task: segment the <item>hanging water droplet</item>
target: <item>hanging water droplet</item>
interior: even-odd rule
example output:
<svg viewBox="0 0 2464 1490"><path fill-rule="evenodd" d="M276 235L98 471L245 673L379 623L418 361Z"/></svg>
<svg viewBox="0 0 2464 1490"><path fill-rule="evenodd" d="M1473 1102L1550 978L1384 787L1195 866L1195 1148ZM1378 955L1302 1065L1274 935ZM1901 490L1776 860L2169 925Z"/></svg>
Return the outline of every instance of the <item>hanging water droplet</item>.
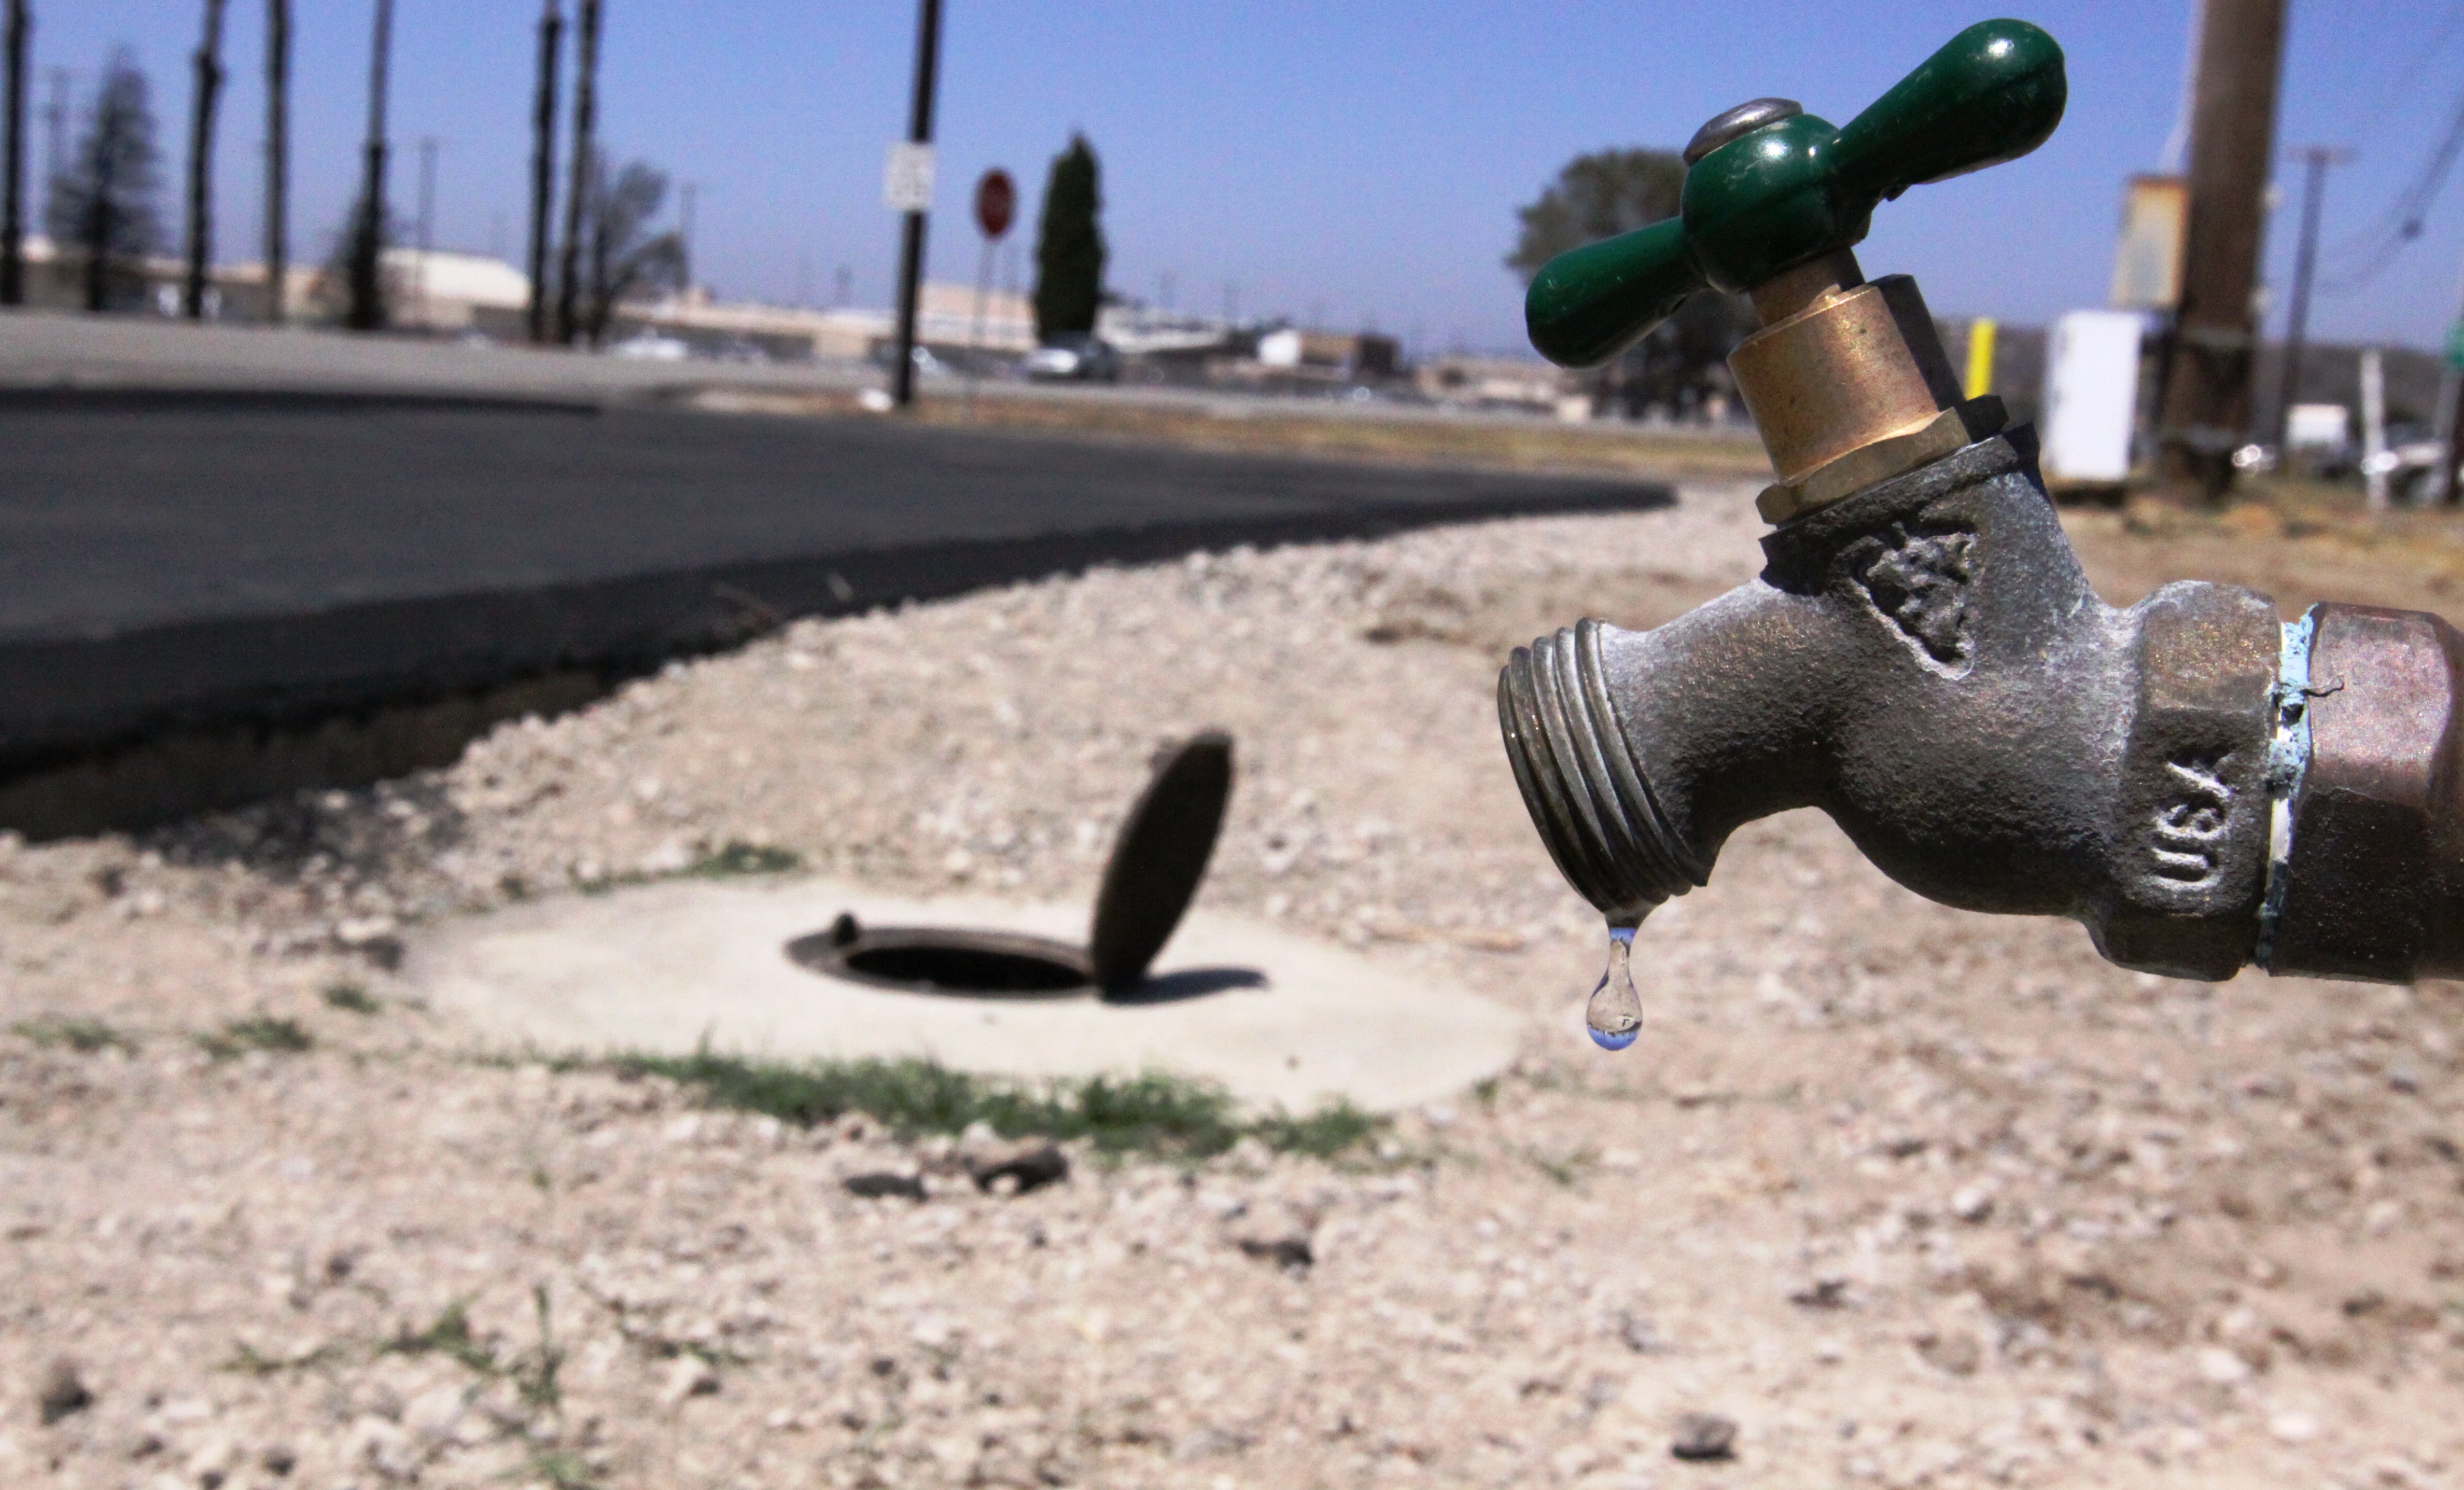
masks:
<svg viewBox="0 0 2464 1490"><path fill-rule="evenodd" d="M1587 1030L1595 1043L1608 1051L1620 1051L1636 1041L1641 1022L1641 1002L1631 972L1631 955L1636 927L1611 926L1609 966L1590 997L1586 1012Z"/></svg>

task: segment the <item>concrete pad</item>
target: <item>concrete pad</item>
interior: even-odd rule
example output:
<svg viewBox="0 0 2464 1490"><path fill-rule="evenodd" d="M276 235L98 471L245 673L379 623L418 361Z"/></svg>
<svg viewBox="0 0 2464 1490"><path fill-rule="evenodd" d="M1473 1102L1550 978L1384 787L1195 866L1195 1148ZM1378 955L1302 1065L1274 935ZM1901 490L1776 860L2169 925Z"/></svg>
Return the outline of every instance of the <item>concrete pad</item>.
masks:
<svg viewBox="0 0 2464 1490"><path fill-rule="evenodd" d="M1032 1079L1165 1070L1222 1084L1247 1104L1301 1111L1340 1097L1370 1110L1392 1110L1445 1097L1504 1069L1517 1054L1522 1018L1502 1005L1243 918L1200 911L1189 915L1154 967L1154 1000L970 997L881 990L819 974L791 963L783 947L850 910L868 926L938 926L1026 932L1079 943L1087 933L1084 908L1007 903L985 899L903 900L824 879L750 883L674 881L541 901L425 927L411 938L405 972L433 1007L464 1017L488 1039L554 1053L689 1052L706 1039L714 1050L772 1059L926 1057L966 1072ZM1220 975L1241 969L1263 975L1253 987Z"/></svg>

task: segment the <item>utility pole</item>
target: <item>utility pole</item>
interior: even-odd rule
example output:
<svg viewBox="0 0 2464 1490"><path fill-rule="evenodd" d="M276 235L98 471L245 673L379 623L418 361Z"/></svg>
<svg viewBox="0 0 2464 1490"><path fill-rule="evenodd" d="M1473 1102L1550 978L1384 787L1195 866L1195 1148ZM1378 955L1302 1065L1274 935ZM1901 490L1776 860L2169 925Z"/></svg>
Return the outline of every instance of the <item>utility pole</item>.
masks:
<svg viewBox="0 0 2464 1490"><path fill-rule="evenodd" d="M602 14L601 0L579 0L578 67L573 152L568 188L559 290L556 334L561 345L572 345L580 330L581 253L586 205L591 191L595 122L595 78Z"/></svg>
<svg viewBox="0 0 2464 1490"><path fill-rule="evenodd" d="M438 142L434 137L423 136L418 141L420 165L419 169L417 234L418 264L414 292L422 329L428 329L428 293L429 259L433 244L433 208Z"/></svg>
<svg viewBox="0 0 2464 1490"><path fill-rule="evenodd" d="M902 235L895 366L893 371L892 405L903 408L913 403L917 310L924 253L927 212L919 208L905 211ZM911 145L929 147L932 143L939 33L940 0L919 0L918 33L908 141Z"/></svg>
<svg viewBox="0 0 2464 1490"><path fill-rule="evenodd" d="M49 98L45 110L47 130L45 174L46 183L58 177L67 167L66 132L70 109L71 72L63 66L48 69Z"/></svg>
<svg viewBox="0 0 2464 1490"><path fill-rule="evenodd" d="M534 107L534 141L530 234L527 262L530 283L526 331L532 344L542 344L549 339L547 282L554 186L557 99L562 20L559 0L545 0L540 23Z"/></svg>
<svg viewBox="0 0 2464 1490"><path fill-rule="evenodd" d="M192 321L204 319L211 246L211 179L212 139L218 97L223 78L219 56L225 0L205 0L203 36L192 59L194 76L187 186L187 264L182 301L183 314Z"/></svg>
<svg viewBox="0 0 2464 1490"><path fill-rule="evenodd" d="M23 304L24 178L27 66L32 18L28 0L7 0L5 78L0 78L6 99L0 99L0 111L5 111L5 122L0 124L0 305L14 306Z"/></svg>
<svg viewBox="0 0 2464 1490"><path fill-rule="evenodd" d="M2289 152L2304 165L2304 192L2294 283L2279 384L2274 440L2280 454L2285 450L2292 406L2298 396L2299 368L2303 352L2325 173L2329 167L2350 159L2350 151L2311 145Z"/></svg>
<svg viewBox="0 0 2464 1490"><path fill-rule="evenodd" d="M683 266L683 289L689 293L693 285L693 252L696 203L700 183L688 181L681 184L681 205L679 241Z"/></svg>
<svg viewBox="0 0 2464 1490"><path fill-rule="evenodd" d="M2283 31L2284 0L2205 0L2192 102L2189 211L2181 303L2166 352L2158 427L2160 472L2170 481L2195 486L2211 499L2222 498L2233 479L2233 453L2248 438L2257 336L2254 296L2261 256Z"/></svg>
<svg viewBox="0 0 2464 1490"><path fill-rule="evenodd" d="M385 112L390 36L391 0L376 0L362 199L351 263L348 326L359 331L380 330L385 321L381 277L381 259L385 211L385 180L386 161Z"/></svg>
<svg viewBox="0 0 2464 1490"><path fill-rule="evenodd" d="M287 224L288 94L290 37L290 0L268 0L266 48L267 114L264 207L264 253L267 279L266 319L269 324L281 325L286 318L287 272Z"/></svg>

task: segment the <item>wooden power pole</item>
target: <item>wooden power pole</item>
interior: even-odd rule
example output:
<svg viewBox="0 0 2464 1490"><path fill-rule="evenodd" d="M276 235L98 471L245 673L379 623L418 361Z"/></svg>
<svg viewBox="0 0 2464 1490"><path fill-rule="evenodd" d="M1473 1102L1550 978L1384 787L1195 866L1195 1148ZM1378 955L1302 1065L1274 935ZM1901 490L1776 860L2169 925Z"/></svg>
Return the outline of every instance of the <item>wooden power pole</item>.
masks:
<svg viewBox="0 0 2464 1490"><path fill-rule="evenodd" d="M266 321L278 326L286 321L287 234L288 92L290 38L290 0L268 0L266 25L266 143L264 204L264 255L267 278Z"/></svg>
<svg viewBox="0 0 2464 1490"><path fill-rule="evenodd" d="M2204 0L2191 114L2189 212L2181 303L2167 353L2158 420L2159 470L2166 478L2218 498L2231 489L2233 452L2249 438L2258 326L2255 297L2262 253L2284 21L2284 0Z"/></svg>
<svg viewBox="0 0 2464 1490"><path fill-rule="evenodd" d="M204 319L211 253L211 188L212 142L217 103L224 76L219 57L225 0L205 0L203 36L192 60L194 76L187 182L186 270L181 311L189 320Z"/></svg>
<svg viewBox="0 0 2464 1490"><path fill-rule="evenodd" d="M557 100L562 19L558 0L545 0L540 23L534 107L534 147L532 163L530 233L527 262L530 284L526 327L530 341L537 345L549 339L547 284L554 185Z"/></svg>
<svg viewBox="0 0 2464 1490"><path fill-rule="evenodd" d="M363 180L350 269L350 300L347 322L352 329L365 331L382 329L385 320L382 278L382 253L385 215L385 179L386 158L385 122L392 0L376 0L372 43L367 127L363 152Z"/></svg>
<svg viewBox="0 0 2464 1490"><path fill-rule="evenodd" d="M23 304L23 258L28 55L32 23L28 0L7 0L5 49L5 77L0 77L0 108L6 119L0 122L0 305L12 306Z"/></svg>
<svg viewBox="0 0 2464 1490"><path fill-rule="evenodd" d="M583 238L592 185L595 146L595 80L602 18L602 0L580 0L573 157L568 185L555 331L559 343L571 345L581 331L581 291Z"/></svg>

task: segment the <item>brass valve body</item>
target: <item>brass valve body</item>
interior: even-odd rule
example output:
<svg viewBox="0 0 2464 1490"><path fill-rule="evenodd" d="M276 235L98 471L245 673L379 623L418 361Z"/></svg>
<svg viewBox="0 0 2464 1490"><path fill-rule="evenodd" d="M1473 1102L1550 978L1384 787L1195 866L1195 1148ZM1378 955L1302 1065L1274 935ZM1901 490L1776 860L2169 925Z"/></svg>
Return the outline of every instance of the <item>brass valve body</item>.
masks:
<svg viewBox="0 0 2464 1490"><path fill-rule="evenodd" d="M2007 421L2001 401L1990 395L1965 402L1921 293L1911 278L1899 274L1865 283L1852 255L1843 250L1757 287L1753 299L1765 326L1739 345L1727 360L1739 391L1761 434L1778 478L1758 500L1757 508L1768 523L1784 523L1881 480L1906 473L1999 431Z"/></svg>

